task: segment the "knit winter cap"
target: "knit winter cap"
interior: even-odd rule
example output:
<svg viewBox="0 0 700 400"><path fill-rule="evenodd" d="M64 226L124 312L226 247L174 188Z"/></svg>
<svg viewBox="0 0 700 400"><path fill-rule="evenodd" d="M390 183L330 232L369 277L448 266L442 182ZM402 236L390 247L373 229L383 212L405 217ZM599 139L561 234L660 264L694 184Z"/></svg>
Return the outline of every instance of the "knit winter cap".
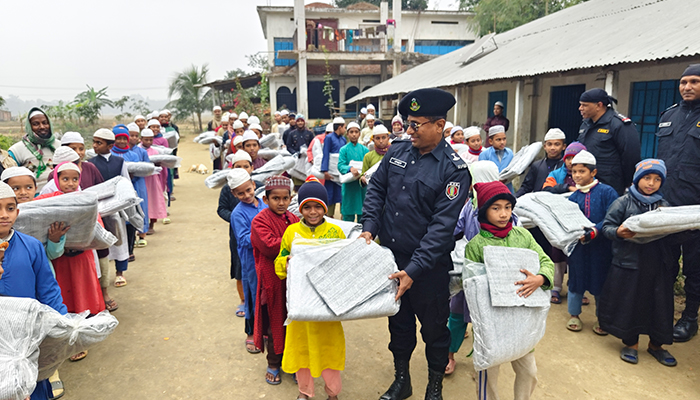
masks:
<svg viewBox="0 0 700 400"><path fill-rule="evenodd" d="M84 139L80 133L76 132L69 131L64 134L61 139L61 145L65 145L73 143L77 143L84 144Z"/></svg>
<svg viewBox="0 0 700 400"><path fill-rule="evenodd" d="M580 152L584 150L587 150L585 145L577 141L575 141L568 145L566 149L565 148L564 159L565 159L570 156L572 156L572 157L576 155Z"/></svg>
<svg viewBox="0 0 700 400"><path fill-rule="evenodd" d="M129 137L129 131L125 124L120 124L113 127L112 131L114 134L115 138L120 136L124 136Z"/></svg>
<svg viewBox="0 0 700 400"><path fill-rule="evenodd" d="M247 182L251 181L251 177L245 169L241 168L235 168L230 171L227 175L227 180L229 188L233 190Z"/></svg>
<svg viewBox="0 0 700 400"><path fill-rule="evenodd" d="M572 161L572 165L578 164L591 165L595 166L596 164L596 159L593 154L585 150L581 150L578 154L575 155Z"/></svg>
<svg viewBox="0 0 700 400"><path fill-rule="evenodd" d="M492 137L497 134L501 133L505 133L505 127L502 125L496 125L489 128L488 135L489 138Z"/></svg>
<svg viewBox="0 0 700 400"><path fill-rule="evenodd" d="M328 195L325 187L314 177L314 180L309 179L301 186L298 192L299 210L301 210L306 203L315 201L322 205L324 212L328 212L327 202L328 204Z"/></svg>
<svg viewBox="0 0 700 400"><path fill-rule="evenodd" d="M5 183L8 179L21 176L31 176L35 181L35 177L31 170L25 167L18 166L14 166L6 169L1 173L0 180Z"/></svg>
<svg viewBox="0 0 700 400"><path fill-rule="evenodd" d="M397 115L392 118L391 123L392 125L396 123L400 123L403 128L403 120L401 116L399 115Z"/></svg>
<svg viewBox="0 0 700 400"><path fill-rule="evenodd" d="M480 136L481 132L480 128L475 126L471 126L465 129L464 130L464 134L465 140L475 136Z"/></svg>
<svg viewBox="0 0 700 400"><path fill-rule="evenodd" d="M551 140L566 140L566 136L564 132L561 129L557 128L553 128L549 129L544 138L544 142Z"/></svg>
<svg viewBox="0 0 700 400"><path fill-rule="evenodd" d="M683 73L681 77L690 76L700 76L700 64L690 64Z"/></svg>
<svg viewBox="0 0 700 400"><path fill-rule="evenodd" d="M506 186L506 185L499 181L490 182L478 183L474 185L474 188L477 193L478 203L478 212L480 220L484 220L486 214L486 210L496 201L501 199L508 200L514 208L517 200Z"/></svg>
<svg viewBox="0 0 700 400"><path fill-rule="evenodd" d="M635 171L633 179L633 183L637 185L643 176L650 174L657 174L661 177L662 181L662 186L665 182L666 176L667 171L666 166L664 161L659 159L650 159L652 158L643 160L636 164Z"/></svg>
<svg viewBox="0 0 700 400"><path fill-rule="evenodd" d="M80 159L79 155L74 150L67 146L59 146L54 153L52 163L57 165L63 162L72 162L76 161Z"/></svg>
<svg viewBox="0 0 700 400"><path fill-rule="evenodd" d="M276 189L280 189L291 190L293 186L291 179L283 176L270 176L265 181L265 190L268 191Z"/></svg>

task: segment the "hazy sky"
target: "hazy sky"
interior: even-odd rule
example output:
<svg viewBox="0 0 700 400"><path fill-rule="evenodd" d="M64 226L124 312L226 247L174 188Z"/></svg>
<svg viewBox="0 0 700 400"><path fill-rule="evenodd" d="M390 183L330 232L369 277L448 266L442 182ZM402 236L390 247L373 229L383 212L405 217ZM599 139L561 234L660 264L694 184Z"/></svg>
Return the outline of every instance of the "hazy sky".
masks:
<svg viewBox="0 0 700 400"><path fill-rule="evenodd" d="M45 0L2 0L0 17L0 96L16 95L23 99L70 100L88 84L98 89L107 86L109 97L114 98L137 93L152 99L166 99L167 86L174 73L192 65L209 64L209 80L221 79L227 70L238 68L248 69L246 56L267 49L256 9L257 5L292 6L294 0L233 0L229 1L199 0L122 0L113 2L80 0L53 1ZM452 9L457 0L430 0L430 8Z"/></svg>

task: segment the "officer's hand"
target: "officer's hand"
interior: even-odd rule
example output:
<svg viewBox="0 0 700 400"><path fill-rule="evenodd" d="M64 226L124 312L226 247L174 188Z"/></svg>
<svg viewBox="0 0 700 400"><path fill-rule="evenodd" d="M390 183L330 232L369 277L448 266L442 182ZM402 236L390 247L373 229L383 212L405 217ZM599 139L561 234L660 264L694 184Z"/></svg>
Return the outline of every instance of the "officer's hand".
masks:
<svg viewBox="0 0 700 400"><path fill-rule="evenodd" d="M528 297L538 288L542 286L545 282L545 278L541 275L534 275L529 271L521 268L520 272L526 274L526 279L519 281L515 282L515 285L523 285L515 292L521 297Z"/></svg>
<svg viewBox="0 0 700 400"><path fill-rule="evenodd" d="M405 271L400 271L389 276L389 280L398 279L399 282L398 292L395 299L397 302L401 296L412 286L413 280Z"/></svg>
<svg viewBox="0 0 700 400"><path fill-rule="evenodd" d="M326 180L330 180L328 181L332 180L332 177L329 172L324 172L324 179Z"/></svg>
<svg viewBox="0 0 700 400"><path fill-rule="evenodd" d="M366 240L366 242L368 245L373 241L373 237L371 233L369 231L365 231L361 233L358 238L362 238Z"/></svg>

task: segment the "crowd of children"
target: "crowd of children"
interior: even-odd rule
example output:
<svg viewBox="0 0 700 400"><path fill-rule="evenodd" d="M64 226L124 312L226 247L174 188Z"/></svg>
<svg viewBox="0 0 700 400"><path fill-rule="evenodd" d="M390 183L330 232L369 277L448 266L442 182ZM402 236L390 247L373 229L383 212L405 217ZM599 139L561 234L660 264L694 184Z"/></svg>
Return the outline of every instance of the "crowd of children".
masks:
<svg viewBox="0 0 700 400"><path fill-rule="evenodd" d="M165 198L172 194L172 183L168 184L169 170L144 178L129 174L126 162L150 162L148 154L159 154L152 146L163 134L156 134L153 129L146 128L146 118L139 116L129 125L118 124L111 129L98 129L92 136L93 157L88 159L84 136L77 132L67 132L60 136L53 133L48 114L36 107L29 113L25 140L11 147L9 154L19 166L4 168L0 179L0 241L4 250L2 268L5 273L0 278L0 295L34 298L60 312L97 314L102 311L116 312L119 306L109 293L111 269L116 269L114 287L122 287L128 284L124 275L130 262L135 262L134 247L147 247L146 236L154 233L153 227L158 219L169 222ZM66 234L77 228L69 226L63 220L49 224L45 246L35 238L14 230L13 225L18 216L20 204L44 199L55 198L60 199L62 195L81 191L109 180L120 175L131 183L137 195L143 201L139 204L145 217L144 227L136 227L120 218L115 222L126 226L107 227L98 213L97 221L117 237L119 244L103 250L91 249L89 243L82 243L79 250L66 245ZM66 394L57 370L50 379L39 383L31 399L56 399ZM160 128L162 124L172 128L169 111L165 110L149 115L148 126ZM69 361L78 361L88 356L86 351L71 356ZM114 267L110 267L110 260L114 260ZM22 156L30 153L34 158ZM167 146L167 140L159 142ZM46 151L40 146L48 146Z"/></svg>

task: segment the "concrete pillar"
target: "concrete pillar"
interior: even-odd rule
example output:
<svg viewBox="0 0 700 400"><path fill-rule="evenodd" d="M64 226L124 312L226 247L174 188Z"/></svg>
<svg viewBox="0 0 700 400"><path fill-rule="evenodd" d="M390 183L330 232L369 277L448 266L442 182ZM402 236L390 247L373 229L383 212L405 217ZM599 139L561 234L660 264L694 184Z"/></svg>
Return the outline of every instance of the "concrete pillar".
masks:
<svg viewBox="0 0 700 400"><path fill-rule="evenodd" d="M277 87L277 83L274 79L269 79L269 96L270 108L272 115L278 108L276 96Z"/></svg>
<svg viewBox="0 0 700 400"><path fill-rule="evenodd" d="M394 36L393 40L394 44L394 53L401 53L401 46L402 38L401 34L402 24L401 20L402 14L402 4L401 0L393 0L392 7L392 18L395 22ZM394 76L398 75L398 73L395 73Z"/></svg>
<svg viewBox="0 0 700 400"><path fill-rule="evenodd" d="M454 125L460 125L460 109L461 105L460 98L460 91L459 86L455 86L454 89L454 95L456 102L454 107L453 122Z"/></svg>
<svg viewBox="0 0 700 400"><path fill-rule="evenodd" d="M521 135L522 135L525 124L524 112L525 104L525 82L521 79L516 82L515 99L513 131L514 132L513 151L516 152L521 147L519 140Z"/></svg>
<svg viewBox="0 0 700 400"><path fill-rule="evenodd" d="M297 50L298 54L297 73L297 112L304 114L308 119L308 93L306 47L306 32L304 0L295 0L294 5L294 16L297 35Z"/></svg>
<svg viewBox="0 0 700 400"><path fill-rule="evenodd" d="M619 77L618 71L610 70L606 72L605 87L605 91L611 96L617 98L617 93Z"/></svg>
<svg viewBox="0 0 700 400"><path fill-rule="evenodd" d="M386 22L388 18L389 20L389 12L388 1L384 0L382 0L380 4L380 24L382 25L386 25ZM386 53L388 50L388 36L384 33L384 38L382 52Z"/></svg>
<svg viewBox="0 0 700 400"><path fill-rule="evenodd" d="M474 125L474 122L472 116L473 115L472 110L473 93L473 89L470 85L465 88L466 90L466 102L465 106L466 110L466 117L467 125L470 126ZM482 138L483 141L487 138Z"/></svg>
<svg viewBox="0 0 700 400"><path fill-rule="evenodd" d="M343 79L339 79L339 112L343 114L346 110L345 100L345 94L347 86L347 82Z"/></svg>

